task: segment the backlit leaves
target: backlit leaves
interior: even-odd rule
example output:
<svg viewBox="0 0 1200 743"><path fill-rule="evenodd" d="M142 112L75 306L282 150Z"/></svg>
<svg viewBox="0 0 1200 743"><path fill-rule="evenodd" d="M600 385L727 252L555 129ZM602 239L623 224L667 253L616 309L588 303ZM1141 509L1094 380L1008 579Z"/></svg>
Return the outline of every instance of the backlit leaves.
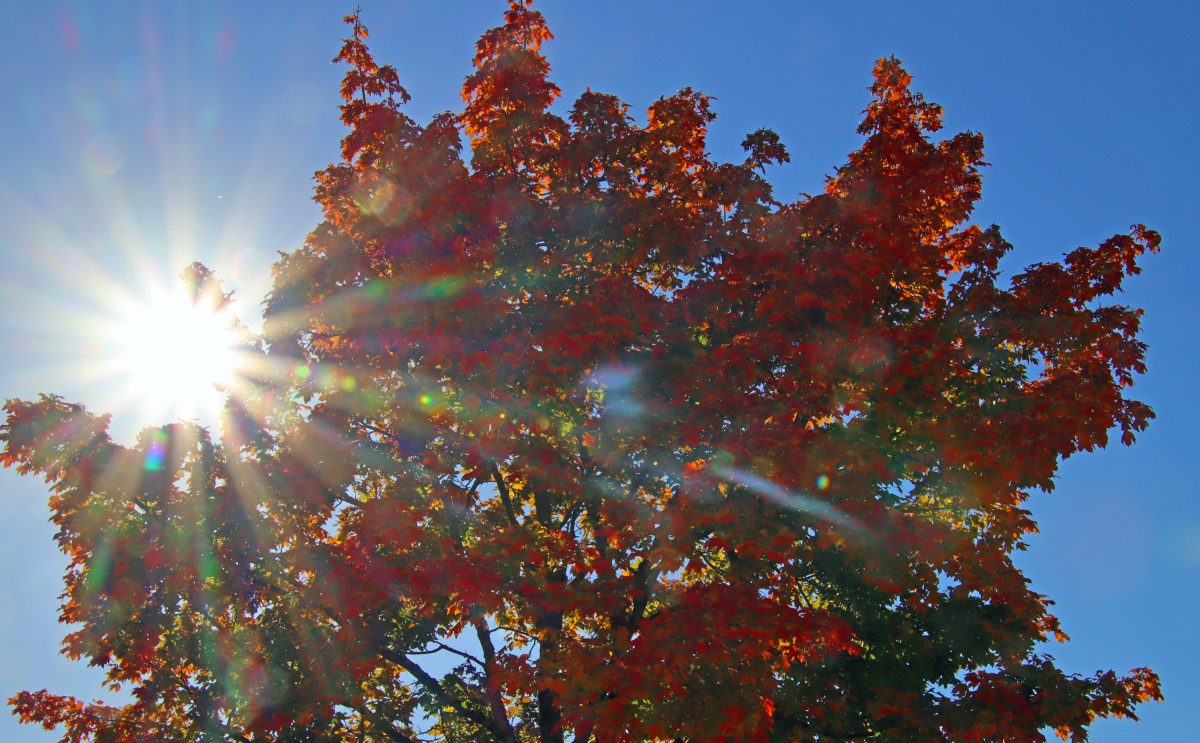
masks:
<svg viewBox="0 0 1200 743"><path fill-rule="evenodd" d="M483 34L463 90L464 111L419 125L398 110L409 99L394 69L374 62L357 12L336 61L345 65L342 160L316 175L324 221L276 265L266 305L262 378L234 397L220 438L185 423L147 430L131 448L109 440L106 420L54 397L7 403L3 464L46 477L60 545L70 558L61 619L74 625L64 652L99 666L135 700L116 708L38 692L12 698L21 720L66 730L64 740L412 741L1040 740L1048 728L1080 740L1096 716L1133 716L1137 703L1161 697L1156 675L1145 669L1082 678L1062 673L1037 643L1066 636L1010 557L1036 527L1026 503L1032 489L1050 490L1062 459L1107 444L1111 429L1128 445L1154 414L1125 393L1145 364L1137 309L1105 304L1160 238L1144 226L1001 280L1001 261L1011 248L997 228L968 224L980 192L983 138L972 132L937 139L942 110L916 93L897 59L879 61L860 132L866 139L816 196L779 202L764 173L790 156L775 132L749 133L743 163L714 163L707 150L713 99L687 88L652 103L642 125L618 97L588 90L560 117L542 46L551 36L540 12L512 1L501 26Z"/></svg>

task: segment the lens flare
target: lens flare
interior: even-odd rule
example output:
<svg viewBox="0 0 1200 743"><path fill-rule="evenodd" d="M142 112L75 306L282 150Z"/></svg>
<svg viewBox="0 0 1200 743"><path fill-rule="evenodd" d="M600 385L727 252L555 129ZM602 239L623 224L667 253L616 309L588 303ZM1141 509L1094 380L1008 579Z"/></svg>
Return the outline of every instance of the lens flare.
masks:
<svg viewBox="0 0 1200 743"><path fill-rule="evenodd" d="M163 432L159 431L155 435L153 440L148 448L143 467L148 472L158 471L162 469L166 452L166 448L168 441L167 435Z"/></svg>
<svg viewBox="0 0 1200 743"><path fill-rule="evenodd" d="M129 406L136 409L143 424L163 423L172 420L214 417L223 406L226 394L236 387L245 362L239 348L243 341L242 333L227 306L204 296L192 296L182 290L154 292L143 298L131 297L117 305L102 334L111 353L107 371L121 391Z"/></svg>
<svg viewBox="0 0 1200 743"><path fill-rule="evenodd" d="M748 471L726 466L716 466L713 471L720 477L730 482L747 488L765 497L781 507L798 512L808 514L853 534L860 534L865 532L864 526L857 520L822 499L809 495L791 491L776 483ZM827 487L829 478L823 474L819 479L824 478Z"/></svg>

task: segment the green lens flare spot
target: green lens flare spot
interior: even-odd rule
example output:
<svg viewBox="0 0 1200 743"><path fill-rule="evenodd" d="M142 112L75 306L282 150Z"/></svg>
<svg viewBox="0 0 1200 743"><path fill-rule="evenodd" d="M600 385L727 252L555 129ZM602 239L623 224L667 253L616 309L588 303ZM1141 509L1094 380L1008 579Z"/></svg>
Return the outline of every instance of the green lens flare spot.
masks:
<svg viewBox="0 0 1200 743"><path fill-rule="evenodd" d="M387 293L387 286L385 282L377 278L366 283L363 290L365 295L370 299L375 300L383 298Z"/></svg>
<svg viewBox="0 0 1200 743"><path fill-rule="evenodd" d="M85 591L88 596L94 597L104 585L112 571L113 562L111 546L105 543L93 555L88 568L85 580Z"/></svg>
<svg viewBox="0 0 1200 743"><path fill-rule="evenodd" d="M441 299L453 294L461 283L461 279L454 277L445 277L431 282L426 286L426 295L432 299Z"/></svg>
<svg viewBox="0 0 1200 743"><path fill-rule="evenodd" d="M826 475L822 474L816 478L816 487L820 490L826 490L829 486L830 482L830 478Z"/></svg>
<svg viewBox="0 0 1200 743"><path fill-rule="evenodd" d="M200 558L198 567L201 577L205 580L213 580L219 577L220 572L217 560L210 554L205 554Z"/></svg>
<svg viewBox="0 0 1200 743"><path fill-rule="evenodd" d="M169 438L165 431L159 430L153 435L153 439L147 450L143 465L144 470L149 472L160 471L163 467Z"/></svg>

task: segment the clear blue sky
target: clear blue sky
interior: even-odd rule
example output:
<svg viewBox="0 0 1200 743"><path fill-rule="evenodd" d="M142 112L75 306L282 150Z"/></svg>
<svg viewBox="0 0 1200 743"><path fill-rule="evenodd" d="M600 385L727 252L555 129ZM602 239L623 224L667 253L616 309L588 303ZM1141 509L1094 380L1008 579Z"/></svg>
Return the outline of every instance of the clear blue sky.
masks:
<svg viewBox="0 0 1200 743"><path fill-rule="evenodd" d="M1194 3L939 2L873 3L658 1L589 3L549 0L539 3L557 37L546 50L568 103L587 87L620 95L638 112L659 96L689 85L716 97L710 148L719 157L737 158L743 134L763 126L777 129L792 153L792 163L771 173L781 198L814 191L859 141L855 132L874 58L892 54L903 60L921 91L945 106L947 129L984 132L989 162L977 222L999 223L1016 248L1008 269L1060 256L1141 221L1163 232L1164 252L1149 258L1120 301L1144 307L1150 371L1135 389L1160 415L1136 446L1080 456L1064 467L1056 493L1035 496L1031 506L1042 530L1021 560L1036 589L1052 597L1072 643L1049 648L1067 670L1082 673L1147 665L1162 674L1167 702L1143 707L1143 723L1103 722L1092 729L1096 741L1184 740L1194 733L1194 700L1200 697L1200 646L1193 625L1200 612L1200 514L1194 430L1200 411L1196 396L1197 236L1200 109L1194 72L1200 15ZM309 198L312 173L337 157L337 68L331 65L351 2L59 3L8 0L0 12L0 398L52 391L96 405L108 384L91 369L100 350L87 324L112 293L175 273L199 258L237 289L246 318L254 317L275 251L293 249L319 217ZM98 674L73 666L55 654L64 629L54 622L63 561L55 550L41 482L0 472L0 696L41 687L95 697ZM455 106L478 33L499 21L503 2L363 0L376 58L395 65L414 99L407 111L419 120ZM48 732L20 727L0 714L0 740L52 741Z"/></svg>

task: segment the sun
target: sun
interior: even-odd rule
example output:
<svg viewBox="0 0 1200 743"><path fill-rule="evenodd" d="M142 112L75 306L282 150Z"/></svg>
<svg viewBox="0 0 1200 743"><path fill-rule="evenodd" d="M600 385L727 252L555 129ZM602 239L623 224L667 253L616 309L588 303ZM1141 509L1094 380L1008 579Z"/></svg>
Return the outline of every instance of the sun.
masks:
<svg viewBox="0 0 1200 743"><path fill-rule="evenodd" d="M155 425L177 420L213 421L221 410L228 394L236 389L245 364L243 351L245 333L231 311L226 297L215 292L195 292L182 287L174 290L154 289L139 297L130 296L116 303L103 333L107 375L113 382L123 407L131 411L142 425Z"/></svg>

